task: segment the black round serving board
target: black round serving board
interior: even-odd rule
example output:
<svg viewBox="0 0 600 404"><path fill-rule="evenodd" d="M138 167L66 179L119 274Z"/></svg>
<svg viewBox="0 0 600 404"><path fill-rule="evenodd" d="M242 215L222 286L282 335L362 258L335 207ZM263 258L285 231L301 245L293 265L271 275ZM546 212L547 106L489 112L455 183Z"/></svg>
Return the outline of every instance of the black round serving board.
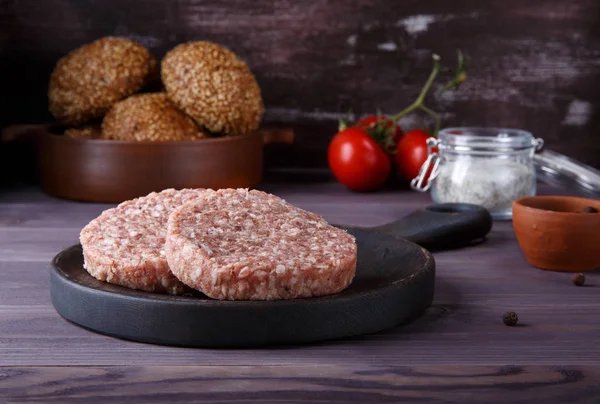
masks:
<svg viewBox="0 0 600 404"><path fill-rule="evenodd" d="M287 344L297 344L376 332L393 327L417 317L431 304L434 293L435 265L432 255L417 245L394 236L352 228L352 233L357 237L358 259L356 276L351 286L339 294L316 298L275 301L216 301L203 296L180 297L137 291L99 281L89 275L84 269L81 245L75 245L63 251L54 259L51 275L51 297L56 310L67 319L90 330L120 338L150 343L196 347L244 347Z"/></svg>
<svg viewBox="0 0 600 404"><path fill-rule="evenodd" d="M233 348L300 344L371 333L395 327L416 318L433 302L435 281L435 262L432 255L416 243L432 248L461 245L483 238L491 228L491 217L486 210L472 205L446 204L433 205L397 221L377 228L365 229L341 226L356 237L358 256L356 276L348 289L334 295L314 298L272 301L220 301L211 299L199 293L194 296L174 296L138 291L99 281L89 275L83 267L82 247L78 245L65 249L53 259L51 272L51 299L58 313L75 324L96 332L124 339L157 344L192 347Z"/></svg>

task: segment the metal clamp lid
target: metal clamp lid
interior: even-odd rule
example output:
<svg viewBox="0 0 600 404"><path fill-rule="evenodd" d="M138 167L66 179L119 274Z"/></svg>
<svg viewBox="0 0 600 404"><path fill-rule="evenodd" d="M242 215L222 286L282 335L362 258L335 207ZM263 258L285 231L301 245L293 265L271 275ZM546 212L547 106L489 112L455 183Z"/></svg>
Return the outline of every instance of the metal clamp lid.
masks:
<svg viewBox="0 0 600 404"><path fill-rule="evenodd" d="M541 138L536 138L532 140L532 145L533 147L534 145L535 151L539 151L543 148L544 144L544 140Z"/></svg>
<svg viewBox="0 0 600 404"><path fill-rule="evenodd" d="M440 140L434 137L427 138L427 145L428 157L421 167L418 176L412 179L410 184L412 189L422 192L428 191L430 188L434 179L438 176L440 171L439 167L440 163L440 158L438 152L433 152L433 148L439 146ZM430 172L429 177L427 174Z"/></svg>

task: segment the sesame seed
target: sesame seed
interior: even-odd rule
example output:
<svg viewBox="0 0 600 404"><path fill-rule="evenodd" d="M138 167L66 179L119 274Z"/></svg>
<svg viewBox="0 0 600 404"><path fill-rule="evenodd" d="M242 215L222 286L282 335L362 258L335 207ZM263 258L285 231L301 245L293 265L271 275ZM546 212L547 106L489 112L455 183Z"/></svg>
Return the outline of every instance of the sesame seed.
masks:
<svg viewBox="0 0 600 404"><path fill-rule="evenodd" d="M64 133L65 135L73 138L90 139L96 139L101 138L101 128L98 126L84 126L79 128L70 128L66 129Z"/></svg>
<svg viewBox="0 0 600 404"><path fill-rule="evenodd" d="M143 46L126 38L110 37L104 37L74 50L59 60L51 75L48 94L49 100L49 109L56 119L66 124L73 125L81 125L93 119L102 117L114 103L139 91L148 83L152 75L156 70L156 61Z"/></svg>
<svg viewBox="0 0 600 404"><path fill-rule="evenodd" d="M175 141L200 139L207 136L196 125L194 121L172 103L164 92L135 95L117 103L112 107L105 117L102 124L103 138L115 140L158 141Z"/></svg>
<svg viewBox="0 0 600 404"><path fill-rule="evenodd" d="M170 99L182 110L194 119L198 125L212 132L230 136L251 134L258 128L264 112L264 107L260 87L246 63L230 50L213 42L200 41L181 44L167 53L161 63L162 80Z"/></svg>

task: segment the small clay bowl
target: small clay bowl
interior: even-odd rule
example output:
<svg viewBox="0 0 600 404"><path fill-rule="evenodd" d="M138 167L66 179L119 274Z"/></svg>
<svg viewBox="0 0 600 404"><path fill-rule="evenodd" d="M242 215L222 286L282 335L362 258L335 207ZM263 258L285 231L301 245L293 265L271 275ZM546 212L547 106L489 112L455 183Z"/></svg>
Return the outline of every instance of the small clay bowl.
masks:
<svg viewBox="0 0 600 404"><path fill-rule="evenodd" d="M558 196L535 196L518 199L513 204L513 224L518 242L528 262L535 267L547 270L573 272L581 272L593 270L600 267L600 213L583 213L584 207L592 207L600 212L600 200L576 197Z"/></svg>

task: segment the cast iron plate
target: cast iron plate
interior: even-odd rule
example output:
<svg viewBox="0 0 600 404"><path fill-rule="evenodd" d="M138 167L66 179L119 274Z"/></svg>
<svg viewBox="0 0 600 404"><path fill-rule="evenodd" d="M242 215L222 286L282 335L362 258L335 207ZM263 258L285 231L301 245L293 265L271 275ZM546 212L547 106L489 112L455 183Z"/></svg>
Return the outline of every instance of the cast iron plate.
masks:
<svg viewBox="0 0 600 404"><path fill-rule="evenodd" d="M250 347L301 344L371 333L395 327L419 316L432 303L435 280L435 263L431 254L421 247L404 239L377 231L349 228L349 232L356 236L358 247L357 274L351 286L339 294L316 298L281 301L220 301L209 299L203 295L183 297L157 294L133 290L99 281L89 275L83 267L82 249L79 244L63 250L53 259L51 274L51 299L58 313L68 320L92 331L124 339L156 344L195 347Z"/></svg>

